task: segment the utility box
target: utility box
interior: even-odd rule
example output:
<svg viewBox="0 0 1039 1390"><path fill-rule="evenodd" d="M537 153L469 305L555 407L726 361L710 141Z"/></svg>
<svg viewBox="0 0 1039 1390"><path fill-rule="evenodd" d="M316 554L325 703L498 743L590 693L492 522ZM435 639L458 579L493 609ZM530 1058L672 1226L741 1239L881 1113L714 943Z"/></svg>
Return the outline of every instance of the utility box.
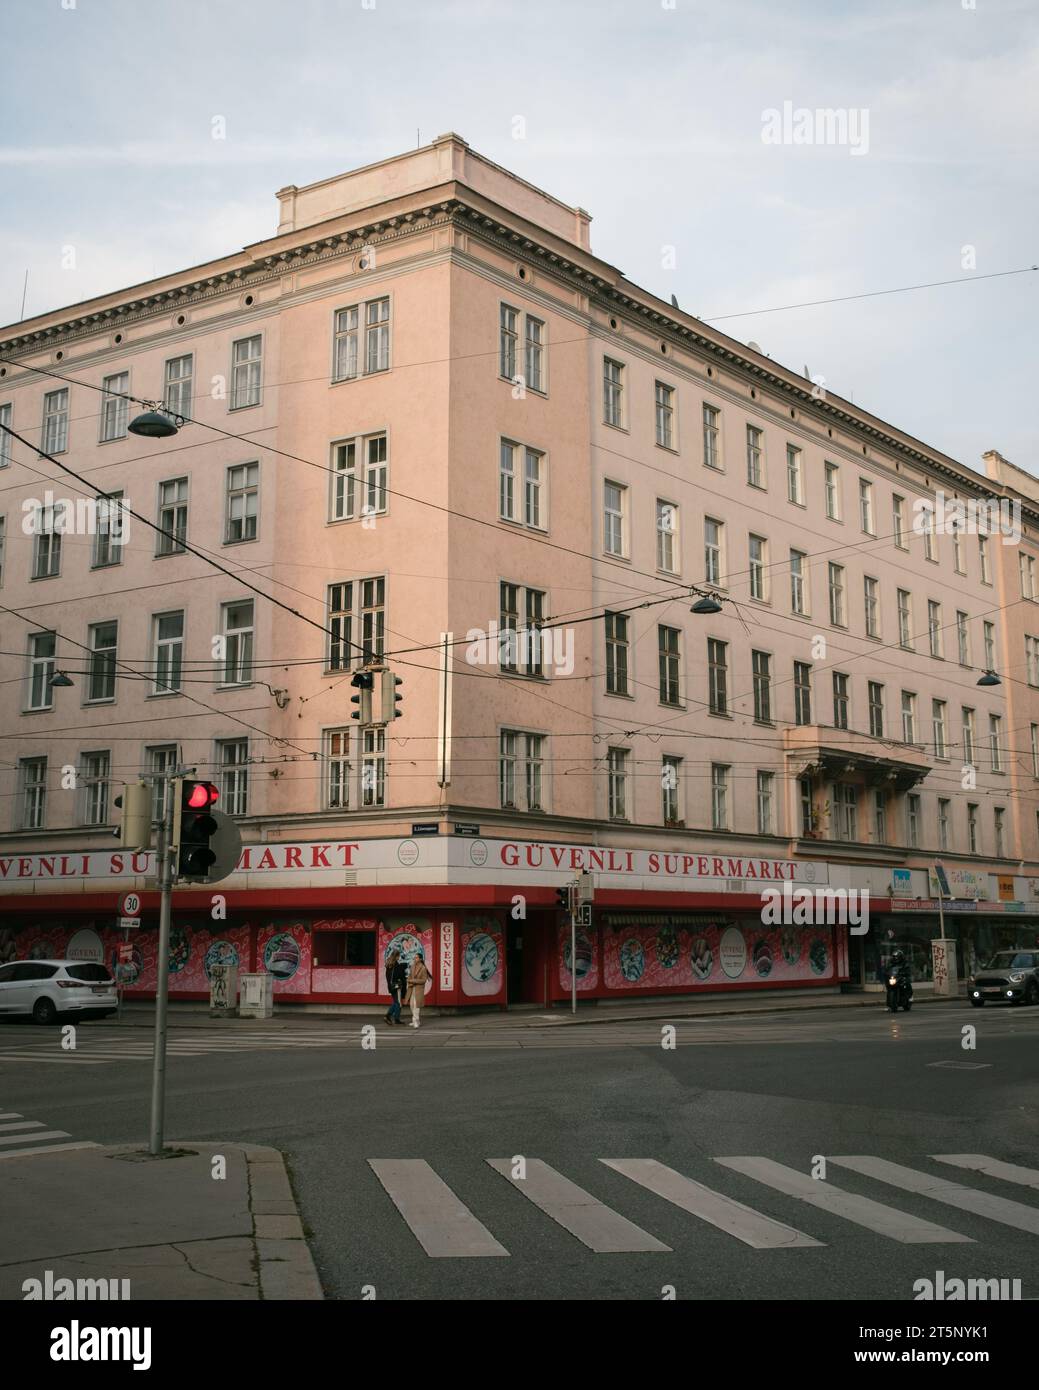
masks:
<svg viewBox="0 0 1039 1390"><path fill-rule="evenodd" d="M238 1017L259 1018L271 1018L273 1014L273 978L268 972L259 972L240 975L240 998L238 1010Z"/></svg>
<svg viewBox="0 0 1039 1390"><path fill-rule="evenodd" d="M935 996L953 996L958 994L958 979L956 955L956 942L952 939L939 938L931 940L932 958L932 970Z"/></svg>
<svg viewBox="0 0 1039 1390"><path fill-rule="evenodd" d="M210 1017L234 1017L237 1011L238 967L234 964L219 963L212 966L210 972Z"/></svg>

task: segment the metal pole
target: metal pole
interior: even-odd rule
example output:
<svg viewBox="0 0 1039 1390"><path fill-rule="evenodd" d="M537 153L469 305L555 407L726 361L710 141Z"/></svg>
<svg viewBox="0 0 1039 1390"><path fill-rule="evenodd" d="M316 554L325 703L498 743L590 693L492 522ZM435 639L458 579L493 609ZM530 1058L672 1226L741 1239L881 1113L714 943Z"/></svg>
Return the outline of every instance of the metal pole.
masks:
<svg viewBox="0 0 1039 1390"><path fill-rule="evenodd" d="M575 885L571 884L569 895L571 926L571 942L572 1014L576 1015L577 1001L577 970L576 947L576 931L577 909Z"/></svg>
<svg viewBox="0 0 1039 1390"><path fill-rule="evenodd" d="M168 776L164 778L165 812L161 827L158 851L160 894L160 910L156 994L156 1004L149 1151L152 1156L160 1155L163 1148L167 1027L168 970L173 869L173 796L179 794L179 780Z"/></svg>

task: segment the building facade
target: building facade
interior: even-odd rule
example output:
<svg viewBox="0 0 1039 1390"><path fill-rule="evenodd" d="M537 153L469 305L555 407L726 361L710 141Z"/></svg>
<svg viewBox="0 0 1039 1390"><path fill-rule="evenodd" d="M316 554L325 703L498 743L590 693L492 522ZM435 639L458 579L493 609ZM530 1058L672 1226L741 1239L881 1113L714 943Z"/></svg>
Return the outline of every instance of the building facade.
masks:
<svg viewBox="0 0 1039 1390"><path fill-rule="evenodd" d="M590 219L445 136L427 147L315 185L280 190L277 234L224 259L0 330L0 422L3 434L0 705L7 752L0 773L0 955L114 952L120 894L143 893L130 986L147 994L157 978L154 861L111 847L120 784L186 765L213 779L247 846L238 870L217 889L177 888L169 972L173 997L201 997L215 959L272 971L278 997L306 1002L374 1004L391 941L428 956L436 1005L547 1003L569 996L571 965L586 999L727 989L869 986L896 942L926 985L938 919L933 863L942 860L957 899L944 914L963 971L997 944L1035 941L1039 908L1039 639L1011 585L1028 582L1039 500L1010 464L986 478L637 287L590 251ZM762 889L780 884L870 892L869 931L764 925ZM401 717L366 729L351 720L354 672L383 661L401 681ZM1014 497L1022 504L1021 544L945 523L938 494L967 503ZM597 900L573 961L555 890L583 869L593 873ZM172 440L130 434L133 398L156 403L182 423ZM116 533L97 516L95 488L131 510Z"/></svg>

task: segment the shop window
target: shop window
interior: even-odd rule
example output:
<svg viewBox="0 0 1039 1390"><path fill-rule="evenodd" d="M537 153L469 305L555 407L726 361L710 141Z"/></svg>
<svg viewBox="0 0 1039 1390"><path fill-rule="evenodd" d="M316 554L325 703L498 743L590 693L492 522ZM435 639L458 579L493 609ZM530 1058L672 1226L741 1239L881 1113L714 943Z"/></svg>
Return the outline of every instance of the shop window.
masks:
<svg viewBox="0 0 1039 1390"><path fill-rule="evenodd" d="M314 964L319 967L372 968L376 963L376 931L316 931L313 937L313 954Z"/></svg>

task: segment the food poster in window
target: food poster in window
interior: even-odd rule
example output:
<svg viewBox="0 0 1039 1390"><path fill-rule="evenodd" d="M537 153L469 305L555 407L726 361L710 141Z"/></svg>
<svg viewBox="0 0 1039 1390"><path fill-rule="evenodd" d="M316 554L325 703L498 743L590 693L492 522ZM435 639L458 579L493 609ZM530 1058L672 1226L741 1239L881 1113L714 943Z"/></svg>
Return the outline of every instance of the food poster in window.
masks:
<svg viewBox="0 0 1039 1390"><path fill-rule="evenodd" d="M404 965L409 971L416 955L421 954L431 977L426 986L424 1000L429 1003L436 989L433 935L433 924L430 918L396 915L385 918L379 929L377 959L380 971L384 972L390 952L395 949L399 951ZM384 986L384 973L381 979Z"/></svg>
<svg viewBox="0 0 1039 1390"><path fill-rule="evenodd" d="M169 993L209 993L212 969L215 964L234 965L240 973L248 970L251 928L247 925L229 926L225 921L207 925L175 922L171 928L169 962Z"/></svg>
<svg viewBox="0 0 1039 1390"><path fill-rule="evenodd" d="M599 988L598 932L592 929L578 927L576 933L576 967L577 989L578 993L591 993ZM559 927L557 939L558 988L563 995L570 995L572 988L571 973L571 929L568 925Z"/></svg>
<svg viewBox="0 0 1039 1390"><path fill-rule="evenodd" d="M17 955L13 958L23 960L64 959L67 944L76 929L57 927L42 923L23 928L19 933L17 940Z"/></svg>
<svg viewBox="0 0 1039 1390"><path fill-rule="evenodd" d="M650 990L660 991L736 984L762 985L779 982L834 979L837 964L832 927L764 926L757 920L706 919L698 925L674 925L665 919L660 924L610 925L603 929L603 966L605 988L619 991Z"/></svg>
<svg viewBox="0 0 1039 1390"><path fill-rule="evenodd" d="M467 915L461 935L460 952L460 977L463 995L470 998L487 998L501 995L505 985L505 948L502 927L496 919Z"/></svg>
<svg viewBox="0 0 1039 1390"><path fill-rule="evenodd" d="M305 924L297 922L270 923L260 928L257 938L257 970L264 970L273 976L275 994L309 994L311 989L312 952L310 932Z"/></svg>
<svg viewBox="0 0 1039 1390"><path fill-rule="evenodd" d="M373 996L379 993L388 998L384 970L380 970L377 959L375 966L353 966L345 963L345 945L340 938L349 933L371 933L377 940L380 923L376 918L336 918L315 919L312 924L313 957L311 975L311 989L314 994L335 994ZM332 960L326 955L323 961L319 957L319 947L322 943L327 947L330 940L337 946ZM343 947L344 962L339 961L339 946Z"/></svg>

